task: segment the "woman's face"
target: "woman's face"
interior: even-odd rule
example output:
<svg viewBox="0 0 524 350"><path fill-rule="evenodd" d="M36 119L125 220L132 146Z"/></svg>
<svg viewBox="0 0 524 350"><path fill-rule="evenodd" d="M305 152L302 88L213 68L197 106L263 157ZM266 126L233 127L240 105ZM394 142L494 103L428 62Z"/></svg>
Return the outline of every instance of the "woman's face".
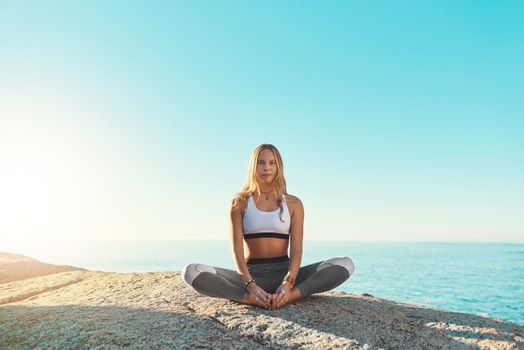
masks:
<svg viewBox="0 0 524 350"><path fill-rule="evenodd" d="M273 153L270 149L263 149L259 154L257 162L256 171L257 177L259 182L269 184L273 182L276 177L277 171L276 159Z"/></svg>

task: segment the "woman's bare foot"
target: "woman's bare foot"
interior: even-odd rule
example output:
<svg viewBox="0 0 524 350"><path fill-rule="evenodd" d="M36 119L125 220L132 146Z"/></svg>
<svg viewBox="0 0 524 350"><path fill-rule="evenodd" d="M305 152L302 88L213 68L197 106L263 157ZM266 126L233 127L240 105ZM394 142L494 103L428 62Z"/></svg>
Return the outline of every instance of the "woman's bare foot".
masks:
<svg viewBox="0 0 524 350"><path fill-rule="evenodd" d="M255 295L250 293L245 293L241 301L242 303L250 305L255 305L260 306L266 308L266 306L262 300Z"/></svg>
<svg viewBox="0 0 524 350"><path fill-rule="evenodd" d="M301 298L300 292L297 288L293 288L289 291L288 295L289 295L279 306L275 306L274 302L272 301L272 309L277 309L282 307L288 304ZM275 302L277 298L275 293L272 296L272 300L275 300Z"/></svg>
<svg viewBox="0 0 524 350"><path fill-rule="evenodd" d="M290 295L286 303L287 304L288 304L301 298L300 291L295 287L296 288L292 288L290 292Z"/></svg>
<svg viewBox="0 0 524 350"><path fill-rule="evenodd" d="M296 288L294 288L289 291L289 296L285 302L281 305L279 306L281 307L285 305L289 304L295 301L296 300L300 299L300 291Z"/></svg>

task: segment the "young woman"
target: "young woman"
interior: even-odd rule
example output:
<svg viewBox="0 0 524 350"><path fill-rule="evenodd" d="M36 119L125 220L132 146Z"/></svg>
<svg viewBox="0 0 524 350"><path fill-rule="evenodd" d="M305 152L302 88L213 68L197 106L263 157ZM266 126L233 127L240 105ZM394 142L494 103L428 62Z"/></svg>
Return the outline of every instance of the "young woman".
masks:
<svg viewBox="0 0 524 350"><path fill-rule="evenodd" d="M231 234L234 259L237 271L196 263L185 265L182 274L185 282L199 293L213 297L222 298L273 309L309 295L333 289L348 279L354 273L354 264L349 257L336 257L301 267L303 234L304 208L299 198L287 193L282 158L276 147L270 144L262 144L254 149L251 156L247 182L233 200L231 208ZM288 246L291 253L287 256Z"/></svg>

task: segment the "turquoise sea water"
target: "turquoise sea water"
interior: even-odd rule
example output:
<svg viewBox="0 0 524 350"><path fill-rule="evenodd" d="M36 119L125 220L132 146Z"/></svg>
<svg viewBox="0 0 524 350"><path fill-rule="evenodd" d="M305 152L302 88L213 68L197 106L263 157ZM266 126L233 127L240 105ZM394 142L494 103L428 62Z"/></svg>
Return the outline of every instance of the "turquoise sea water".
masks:
<svg viewBox="0 0 524 350"><path fill-rule="evenodd" d="M458 311L492 316L512 321L524 325L524 244L486 243L399 243L309 241L304 243L302 266L336 256L349 256L355 263L355 272L351 278L336 289L351 293L368 293L378 297ZM59 254L54 251L52 256L42 252L19 252L47 262L80 266L88 269L121 272L180 271L186 263L197 262L234 269L229 241L131 240L90 240L69 246Z"/></svg>

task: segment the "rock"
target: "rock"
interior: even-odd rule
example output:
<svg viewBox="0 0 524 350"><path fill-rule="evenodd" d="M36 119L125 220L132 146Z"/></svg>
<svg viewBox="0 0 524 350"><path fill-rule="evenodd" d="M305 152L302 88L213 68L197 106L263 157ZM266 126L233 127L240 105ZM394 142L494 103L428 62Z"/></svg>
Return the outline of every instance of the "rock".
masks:
<svg viewBox="0 0 524 350"><path fill-rule="evenodd" d="M37 260L22 255L16 254L4 253L0 252L0 283L4 283L39 276L60 272L76 270L85 270L80 268L69 266L55 265L41 262Z"/></svg>
<svg viewBox="0 0 524 350"><path fill-rule="evenodd" d="M179 272L127 273L93 272L84 270L74 270L0 284L0 348L18 349L33 348L143 348L284 349L292 348L309 349L473 349L524 349L524 327L517 324L492 318L402 303L378 298L335 291L316 294L276 310L267 310L222 299L212 298L198 294L183 282Z"/></svg>

